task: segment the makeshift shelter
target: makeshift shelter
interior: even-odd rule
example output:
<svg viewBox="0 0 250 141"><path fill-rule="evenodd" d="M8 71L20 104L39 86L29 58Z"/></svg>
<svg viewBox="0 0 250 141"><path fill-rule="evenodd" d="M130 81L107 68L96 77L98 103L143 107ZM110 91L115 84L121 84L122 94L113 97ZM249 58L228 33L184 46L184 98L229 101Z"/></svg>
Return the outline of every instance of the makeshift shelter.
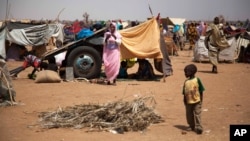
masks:
<svg viewBox="0 0 250 141"><path fill-rule="evenodd" d="M139 58L162 58L162 54L161 54L159 41L160 39L160 32L159 27L155 19L151 19L137 26L126 29L119 31L122 36L121 55L123 59L128 59L136 57Z"/></svg>
<svg viewBox="0 0 250 141"><path fill-rule="evenodd" d="M157 65L155 64L156 69L161 72L162 72L167 75L171 75L172 73L172 68L171 63L169 58L165 41L162 32L160 32L159 25L156 19L152 18L147 21L136 26L119 31L122 36L121 53L122 60L123 59L138 58L142 59L145 58L149 58L160 59L161 63L160 67L156 67Z"/></svg>
<svg viewBox="0 0 250 141"><path fill-rule="evenodd" d="M179 25L182 30L183 30L183 25L186 20L185 18L174 18L166 17L168 18L163 18L161 19L161 23L165 29L168 25L168 27L172 27L172 29L175 25Z"/></svg>
<svg viewBox="0 0 250 141"><path fill-rule="evenodd" d="M184 18L174 18L166 17L168 18L163 18L162 21L162 23L164 23L168 25L181 25L187 20Z"/></svg>
<svg viewBox="0 0 250 141"><path fill-rule="evenodd" d="M234 59L237 59L239 54L239 50L240 50L239 46L237 46L237 42L235 37L232 38L228 40L230 47L225 49L220 52L219 57L219 61L227 61L232 62L236 60ZM202 61L209 61L208 50L205 45L205 36L200 36L199 40L197 41L195 45L194 52L193 57L194 55L193 61L201 62Z"/></svg>
<svg viewBox="0 0 250 141"><path fill-rule="evenodd" d="M243 47L246 48L250 42L250 32L244 32L243 35L242 33L240 37L239 35L239 38L237 40L237 44L239 47Z"/></svg>
<svg viewBox="0 0 250 141"><path fill-rule="evenodd" d="M246 32L248 31L245 32L239 36L239 38L237 40L237 45L240 49L238 60L238 62L250 62L249 59L247 59L249 55L247 47L248 48L250 45L250 32Z"/></svg>
<svg viewBox="0 0 250 141"><path fill-rule="evenodd" d="M0 29L0 55L6 58L5 41L8 40L9 42L17 44L23 46L32 46L34 47L46 44L48 43L50 38L53 37L57 39L58 40L63 41L64 37L63 29L63 25L59 23L52 23L48 24L44 23L38 24L37 22L36 24L32 23L12 22L8 21L6 22L2 22Z"/></svg>

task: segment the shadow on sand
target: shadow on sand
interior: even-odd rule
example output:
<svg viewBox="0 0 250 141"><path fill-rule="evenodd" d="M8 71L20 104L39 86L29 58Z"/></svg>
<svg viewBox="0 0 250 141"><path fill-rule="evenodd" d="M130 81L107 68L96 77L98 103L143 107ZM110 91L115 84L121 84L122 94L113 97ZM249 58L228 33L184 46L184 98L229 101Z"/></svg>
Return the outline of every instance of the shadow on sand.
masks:
<svg viewBox="0 0 250 141"><path fill-rule="evenodd" d="M196 72L206 73L215 74L217 74L211 71L207 71L203 70L205 71L201 70L203 71L198 71Z"/></svg>
<svg viewBox="0 0 250 141"><path fill-rule="evenodd" d="M181 130L188 130L189 127L182 125L175 125L173 126Z"/></svg>

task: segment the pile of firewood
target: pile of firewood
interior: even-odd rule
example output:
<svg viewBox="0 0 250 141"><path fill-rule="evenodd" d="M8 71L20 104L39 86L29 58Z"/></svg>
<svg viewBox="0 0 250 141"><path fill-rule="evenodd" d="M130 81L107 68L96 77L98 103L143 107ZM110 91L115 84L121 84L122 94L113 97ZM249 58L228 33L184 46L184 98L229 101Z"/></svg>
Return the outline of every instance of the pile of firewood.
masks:
<svg viewBox="0 0 250 141"><path fill-rule="evenodd" d="M154 112L154 108L156 103L153 97L142 97L134 99L130 102L128 102L121 100L114 102L101 105L95 104L90 104L78 105L71 107L61 108L59 107L56 111L48 112L43 112L38 116L42 119L40 121L43 128L83 128L87 127L93 129L97 131L110 130L114 130L119 132L138 131L142 131L146 129L150 124L154 124L159 123L164 121L161 117Z"/></svg>

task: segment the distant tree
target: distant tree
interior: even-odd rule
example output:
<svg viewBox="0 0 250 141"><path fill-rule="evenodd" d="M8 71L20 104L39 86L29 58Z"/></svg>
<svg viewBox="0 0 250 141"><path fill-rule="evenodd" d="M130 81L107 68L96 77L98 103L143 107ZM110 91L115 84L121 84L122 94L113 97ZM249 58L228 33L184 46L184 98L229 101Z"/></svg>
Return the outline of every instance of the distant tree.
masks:
<svg viewBox="0 0 250 141"><path fill-rule="evenodd" d="M89 15L86 11L83 15L83 17L85 21L85 22L88 26L89 20Z"/></svg>

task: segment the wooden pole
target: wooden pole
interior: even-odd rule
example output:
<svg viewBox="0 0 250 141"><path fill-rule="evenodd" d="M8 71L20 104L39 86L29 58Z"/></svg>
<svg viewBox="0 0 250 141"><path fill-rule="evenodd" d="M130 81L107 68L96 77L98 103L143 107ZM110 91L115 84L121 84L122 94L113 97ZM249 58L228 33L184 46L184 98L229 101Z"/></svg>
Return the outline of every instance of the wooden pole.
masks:
<svg viewBox="0 0 250 141"><path fill-rule="evenodd" d="M6 13L5 20L6 20L8 16L8 12L9 4L8 5L9 1L8 3L9 0L7 0L6 9Z"/></svg>
<svg viewBox="0 0 250 141"><path fill-rule="evenodd" d="M57 16L56 21L57 22L59 22L59 18L60 14L64 11L65 8L63 8L59 13Z"/></svg>
<svg viewBox="0 0 250 141"><path fill-rule="evenodd" d="M152 18L153 16L153 12L150 6L149 0L148 1L149 11L150 11Z"/></svg>

